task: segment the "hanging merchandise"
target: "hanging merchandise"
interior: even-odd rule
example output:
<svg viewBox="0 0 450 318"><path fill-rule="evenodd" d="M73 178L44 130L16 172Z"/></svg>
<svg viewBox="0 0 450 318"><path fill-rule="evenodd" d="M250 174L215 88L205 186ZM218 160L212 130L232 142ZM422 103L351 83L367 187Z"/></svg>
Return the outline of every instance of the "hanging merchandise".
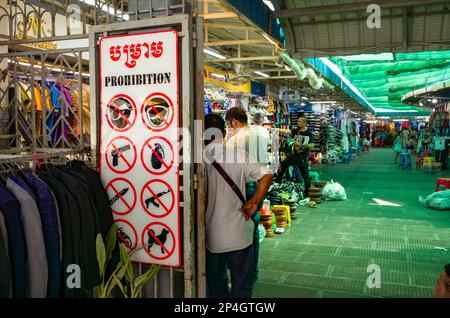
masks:
<svg viewBox="0 0 450 318"><path fill-rule="evenodd" d="M2 165L0 191L2 199L0 203L0 214L6 222L6 229L1 230L3 237L9 237L10 264L13 268L11 289L5 293L15 297L34 298L56 298L60 297L73 298L90 297L94 288L100 284L100 280L95 247L96 236L99 232L104 238L113 223L113 218L110 203L97 172L89 168L82 161L71 161L62 166L56 165L42 165L33 173L27 168L15 162L7 172ZM80 266L83 277L78 288L73 288L64 282L69 281L74 263ZM118 245L115 250L112 263L107 271L112 272L118 261Z"/></svg>

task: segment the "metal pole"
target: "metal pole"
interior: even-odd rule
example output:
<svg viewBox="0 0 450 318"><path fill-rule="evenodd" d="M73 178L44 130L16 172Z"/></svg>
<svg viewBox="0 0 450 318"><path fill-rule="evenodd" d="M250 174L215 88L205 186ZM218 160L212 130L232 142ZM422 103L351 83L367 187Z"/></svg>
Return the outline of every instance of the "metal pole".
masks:
<svg viewBox="0 0 450 318"><path fill-rule="evenodd" d="M35 60L34 55L30 55L31 73L31 82L29 87L30 93L32 97L31 102L31 118L32 124L31 122L32 134L32 148L33 150L37 148L37 144L36 123L36 97L34 89L35 87L35 79L34 74L35 64Z"/></svg>
<svg viewBox="0 0 450 318"><path fill-rule="evenodd" d="M196 270L197 274L197 293L196 297L204 298L206 295L205 291L206 281L206 270L205 253L206 249L205 244L205 219L206 181L205 166L202 160L202 154L199 154L194 157L198 160L196 162L197 184L197 192L195 209L196 213L196 234L197 239L196 243L197 257L197 266ZM204 19L197 15L196 21L197 45L195 49L195 64L196 80L195 84L196 89L195 96L196 100L195 111L195 119L199 120L203 119L204 111L204 56L203 49L204 37L203 33ZM203 145L200 141L200 145L196 145L196 149L202 153ZM200 132L203 133L203 126Z"/></svg>
<svg viewBox="0 0 450 318"><path fill-rule="evenodd" d="M191 151L192 147L192 137L187 145L184 137L183 142L183 147L184 157L189 159L190 163L183 162L183 225L184 243L183 247L184 253L184 272L185 290L184 297L188 298L195 297L195 291L196 287L194 282L196 281L195 238L194 207L192 198L194 197L193 184L194 177ZM183 127L193 132L193 112L192 112L194 100L193 78L193 58L192 54L193 50L192 29L193 29L192 16L185 16L183 20L182 29L185 35L182 39L182 91L182 119Z"/></svg>

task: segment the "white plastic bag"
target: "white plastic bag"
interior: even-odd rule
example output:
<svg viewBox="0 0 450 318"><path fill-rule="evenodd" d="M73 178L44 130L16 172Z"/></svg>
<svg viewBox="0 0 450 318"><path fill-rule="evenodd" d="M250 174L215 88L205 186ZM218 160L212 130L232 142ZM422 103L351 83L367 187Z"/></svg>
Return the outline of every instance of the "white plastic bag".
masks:
<svg viewBox="0 0 450 318"><path fill-rule="evenodd" d="M345 190L343 186L338 183L331 180L331 182L327 182L325 186L322 191L322 196L324 200L347 200L347 198Z"/></svg>
<svg viewBox="0 0 450 318"><path fill-rule="evenodd" d="M425 198L419 196L419 200L423 203L428 207L433 209L442 210L450 210L450 189L447 190L435 192Z"/></svg>

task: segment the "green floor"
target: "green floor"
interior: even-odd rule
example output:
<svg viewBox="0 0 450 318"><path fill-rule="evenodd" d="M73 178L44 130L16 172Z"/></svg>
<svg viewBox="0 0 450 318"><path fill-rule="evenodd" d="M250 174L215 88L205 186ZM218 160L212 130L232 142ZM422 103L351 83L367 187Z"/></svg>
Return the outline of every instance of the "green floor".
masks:
<svg viewBox="0 0 450 318"><path fill-rule="evenodd" d="M316 170L320 172L322 181L333 179L343 185L347 191L348 201L325 201L316 208L300 207L297 211L297 217L287 231L272 238L267 238L261 243L260 262L260 278L254 289L253 297L432 297L434 285L445 264L450 263L450 211L439 211L428 209L418 200L419 196L424 196L433 193L437 176L450 177L449 171L431 175L414 169L409 171L401 170L394 164L392 149L371 149L370 153L364 153L347 165L324 165ZM366 270L369 264L378 264L381 269L381 289L368 288L366 282L370 274ZM373 197L401 205L400 207L375 205Z"/></svg>

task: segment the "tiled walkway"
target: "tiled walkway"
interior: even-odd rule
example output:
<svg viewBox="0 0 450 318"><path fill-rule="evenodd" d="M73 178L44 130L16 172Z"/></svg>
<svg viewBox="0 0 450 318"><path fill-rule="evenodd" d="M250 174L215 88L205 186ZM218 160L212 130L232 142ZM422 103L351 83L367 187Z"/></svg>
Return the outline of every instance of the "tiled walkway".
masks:
<svg viewBox="0 0 450 318"><path fill-rule="evenodd" d="M394 164L392 149L373 149L347 165L324 165L318 169L322 180L334 179L346 188L348 201L325 201L316 208L300 207L297 211L297 217L292 226L283 234L270 238L266 238L261 244L260 267L260 278L254 289L253 297L432 297L434 285L445 264L450 263L450 211L437 211L426 208L417 198L433 193L437 176L450 177L449 171L431 175L414 169L409 171L401 170ZM370 274L366 268L371 264L377 264L381 269L381 289L368 289L366 282ZM376 205L374 198L394 203L401 206Z"/></svg>

